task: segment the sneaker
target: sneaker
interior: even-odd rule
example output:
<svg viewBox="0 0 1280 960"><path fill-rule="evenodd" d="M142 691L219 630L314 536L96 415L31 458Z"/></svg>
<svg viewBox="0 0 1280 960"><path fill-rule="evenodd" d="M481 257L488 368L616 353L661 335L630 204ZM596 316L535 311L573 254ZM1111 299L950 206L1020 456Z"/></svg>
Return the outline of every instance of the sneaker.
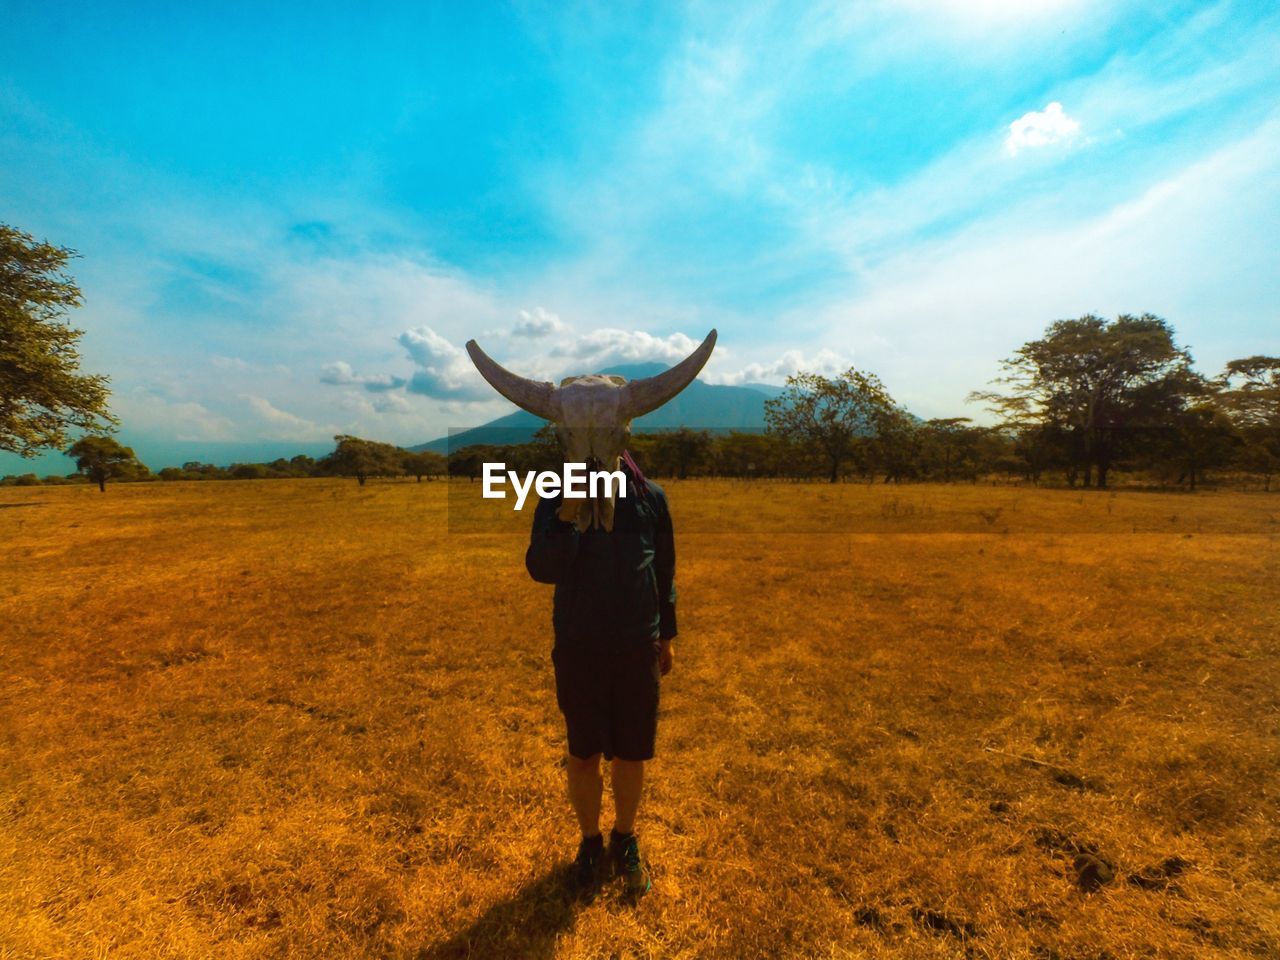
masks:
<svg viewBox="0 0 1280 960"><path fill-rule="evenodd" d="M614 875L623 878L625 894L636 899L651 890L651 882L648 867L640 852L637 836L633 833L622 837L615 833L610 836L609 857Z"/></svg>
<svg viewBox="0 0 1280 960"><path fill-rule="evenodd" d="M577 855L570 869L569 880L574 893L581 898L592 899L598 893L602 882L603 869L606 861L603 837L598 834L593 837L582 839Z"/></svg>

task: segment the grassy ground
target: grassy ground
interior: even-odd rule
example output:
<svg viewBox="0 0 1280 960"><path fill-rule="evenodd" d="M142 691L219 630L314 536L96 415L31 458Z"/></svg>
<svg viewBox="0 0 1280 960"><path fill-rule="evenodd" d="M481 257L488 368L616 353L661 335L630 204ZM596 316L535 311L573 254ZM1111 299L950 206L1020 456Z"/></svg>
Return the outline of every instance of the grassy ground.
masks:
<svg viewBox="0 0 1280 960"><path fill-rule="evenodd" d="M530 582L521 565L528 514L445 534L445 508L476 501L445 484L297 481L0 489L0 957L953 957L1273 957L1280 954L1280 497L1229 493L1189 495L924 486L870 487L695 481L668 484L677 523L681 625L640 832L654 865L655 892L633 910L612 897L575 909L560 896L561 869L577 843L562 790L562 734L550 676L550 589Z"/></svg>

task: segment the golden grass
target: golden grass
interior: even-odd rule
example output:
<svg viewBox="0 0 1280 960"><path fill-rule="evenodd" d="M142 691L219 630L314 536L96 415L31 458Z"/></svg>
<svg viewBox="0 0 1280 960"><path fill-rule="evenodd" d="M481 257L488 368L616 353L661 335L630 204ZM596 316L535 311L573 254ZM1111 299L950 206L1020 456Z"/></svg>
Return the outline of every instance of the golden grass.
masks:
<svg viewBox="0 0 1280 960"><path fill-rule="evenodd" d="M611 896L583 909L565 905L558 882L577 841L562 787L562 734L550 677L550 589L529 581L521 565L528 515L502 518L484 534L445 534L446 483L299 481L0 489L0 957L1038 957L1272 957L1280 953L1280 642L1280 498L1236 493L1187 495L918 486L897 488L696 481L667 484L677 522L681 629L639 830L654 865L655 891L634 910Z"/></svg>

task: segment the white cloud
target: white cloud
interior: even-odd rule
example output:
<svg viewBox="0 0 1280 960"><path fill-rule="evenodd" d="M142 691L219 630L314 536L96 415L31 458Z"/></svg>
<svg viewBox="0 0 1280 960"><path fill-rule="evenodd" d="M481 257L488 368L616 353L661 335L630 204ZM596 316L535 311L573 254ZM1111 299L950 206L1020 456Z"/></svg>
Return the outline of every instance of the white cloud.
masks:
<svg viewBox="0 0 1280 960"><path fill-rule="evenodd" d="M377 396L373 401L373 406L376 412L381 413L400 415L413 413L413 407L406 397L398 393L388 393Z"/></svg>
<svg viewBox="0 0 1280 960"><path fill-rule="evenodd" d="M643 331L605 328L578 337L573 342L555 347L551 351L552 357L569 357L597 364L624 362L658 361L673 363L683 359L695 350L700 341L694 340L682 333L675 333L665 337L658 337Z"/></svg>
<svg viewBox="0 0 1280 960"><path fill-rule="evenodd" d="M333 385L348 385L359 384L371 392L382 392L399 388L406 384L405 378L387 374L360 375L356 373L350 364L344 361L336 361L323 366L320 376L320 382Z"/></svg>
<svg viewBox="0 0 1280 960"><path fill-rule="evenodd" d="M344 393L340 402L342 409L366 416L378 414L403 415L415 413L414 407L402 393L396 392L383 393L370 397L364 394L349 391Z"/></svg>
<svg viewBox="0 0 1280 960"><path fill-rule="evenodd" d="M337 431L333 425L321 425L275 406L268 399L243 393L240 398L252 409L259 419L259 431L264 439L292 440L297 441L327 439Z"/></svg>
<svg viewBox="0 0 1280 960"><path fill-rule="evenodd" d="M708 7L686 10L689 30L653 68L661 90L621 135L594 137L588 165L553 161L523 173L547 208L551 229L578 251L512 275L470 275L434 259L401 211L341 198L341 191L299 187L252 203L131 165L79 136L60 150L21 151L41 190L10 190L14 219L82 249L86 368L112 372L117 399L139 384L166 388L169 407L131 402L125 427L153 423L162 436L180 416L185 436L248 435L261 428L252 406L227 402L229 381L320 422L340 421L343 431L413 442L500 412L503 401L477 378L458 345L473 335L513 351L511 370L549 379L636 360L678 361L696 341L632 331L720 328L722 336L708 381L771 380L848 355L939 415L951 412L998 358L1054 318L1086 310L1162 310L1180 330L1201 316L1192 346L1219 345L1261 325L1259 303L1274 303L1274 243L1258 232L1277 210L1267 176L1199 184L1207 200L1193 204L1182 191L1148 193L1141 204L1122 204L1186 167L1212 143L1228 143L1261 112L1275 78L1274 31L1244 29L1229 44L1215 23L1232 17L1231 7L1215 5L1174 36L1122 47L1086 75L1071 75L1074 50L1096 50L1113 13L1093 0L1075 28L1032 12L1063 12L1067 0L885 0L866 4L823 4L800 14L783 5L724 15ZM1026 65L1051 61L1056 101L1003 127L1012 114L975 115L967 137L888 178L853 178L836 157L828 168L781 135L811 116L792 108L823 103L908 62L920 67L939 54L983 61L992 85L1035 80ZM696 228L743 201L767 204L768 244L755 243L750 222L727 248ZM1027 162L1087 133L1092 150L1046 179L1036 163L1010 162L995 140L1007 133L1008 152ZM195 273L215 286L187 304L173 298L167 284ZM292 225L324 219L338 244L291 241ZM414 341L417 400L406 396L405 338L424 329L441 343ZM591 330L601 318L618 328L575 337L540 302ZM267 366L278 358L307 373L285 384ZM734 290L776 276L757 300ZM663 250L696 244L697 255L664 261ZM232 297L240 276L252 280L253 297ZM85 196L85 181L109 188Z"/></svg>
<svg viewBox="0 0 1280 960"><path fill-rule="evenodd" d="M781 383L789 376L800 371L830 376L843 372L853 365L851 361L837 352L823 348L808 356L799 350L788 350L772 363L753 362L732 373L715 375L707 378L710 382L731 385L746 383Z"/></svg>
<svg viewBox="0 0 1280 960"><path fill-rule="evenodd" d="M251 374L259 375L264 374L274 374L283 378L291 378L293 374L292 369L284 363L251 362L239 357L219 355L214 355L209 358L209 363L215 369L224 373Z"/></svg>
<svg viewBox="0 0 1280 960"><path fill-rule="evenodd" d="M1031 111L1011 123L1005 142L1006 149L1011 156L1017 155L1021 150L1038 148L1073 140L1081 132L1081 124L1065 113L1061 103L1056 101L1048 104L1043 111Z"/></svg>
<svg viewBox="0 0 1280 960"><path fill-rule="evenodd" d="M830 346L858 357L858 366L880 375L894 397L922 416L944 416L966 411L964 397L999 372L998 362L1053 321L1091 312L1106 316L1150 311L1169 319L1204 371L1215 372L1229 358L1267 350L1274 329L1275 249L1267 234L1280 212L1280 182L1274 175L1274 157L1280 155L1280 115L1238 142L1222 148L1094 216L1045 216L1034 201L936 242L914 246L872 267L860 279L859 291L794 320L814 323ZM784 315L779 325L790 326L794 318Z"/></svg>
<svg viewBox="0 0 1280 960"><path fill-rule="evenodd" d="M143 387L136 387L126 392L116 394L112 401L113 410L129 430L162 435L183 441L218 441L235 439L235 425L232 420L195 401L167 396L159 390Z"/></svg>
<svg viewBox="0 0 1280 960"><path fill-rule="evenodd" d="M364 376L361 381L366 389L372 392L383 392L396 389L406 384L405 378L389 374L373 374Z"/></svg>
<svg viewBox="0 0 1280 960"><path fill-rule="evenodd" d="M535 307L532 311L526 310L519 310L519 319L511 331L512 335L516 337L539 338L562 332L566 327L557 315L548 311L541 307Z"/></svg>
<svg viewBox="0 0 1280 960"><path fill-rule="evenodd" d="M321 382L333 385L345 385L360 382L350 364L343 361L337 361L325 365L322 369L320 377Z"/></svg>
<svg viewBox="0 0 1280 960"><path fill-rule="evenodd" d="M398 339L418 368L408 382L407 389L411 392L434 398L473 399L490 399L492 392L479 376L467 355L427 325L404 331Z"/></svg>

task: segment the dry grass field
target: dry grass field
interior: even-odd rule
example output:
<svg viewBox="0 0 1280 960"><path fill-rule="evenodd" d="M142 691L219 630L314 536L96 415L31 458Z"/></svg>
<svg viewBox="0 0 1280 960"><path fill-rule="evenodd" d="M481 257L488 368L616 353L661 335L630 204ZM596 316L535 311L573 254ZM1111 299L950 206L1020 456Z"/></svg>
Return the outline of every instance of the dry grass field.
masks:
<svg viewBox="0 0 1280 960"><path fill-rule="evenodd" d="M610 895L585 908L565 903L560 880L577 843L562 785L562 737L550 672L550 589L529 581L521 565L528 514L446 533L446 505L473 501L447 483L298 481L0 489L0 958L156 958L1021 957L1074 959L1280 957L1280 496L1219 492L1190 495L936 486L872 487L693 481L666 484L676 517L681 631L639 832L654 864L654 892L634 909Z"/></svg>

